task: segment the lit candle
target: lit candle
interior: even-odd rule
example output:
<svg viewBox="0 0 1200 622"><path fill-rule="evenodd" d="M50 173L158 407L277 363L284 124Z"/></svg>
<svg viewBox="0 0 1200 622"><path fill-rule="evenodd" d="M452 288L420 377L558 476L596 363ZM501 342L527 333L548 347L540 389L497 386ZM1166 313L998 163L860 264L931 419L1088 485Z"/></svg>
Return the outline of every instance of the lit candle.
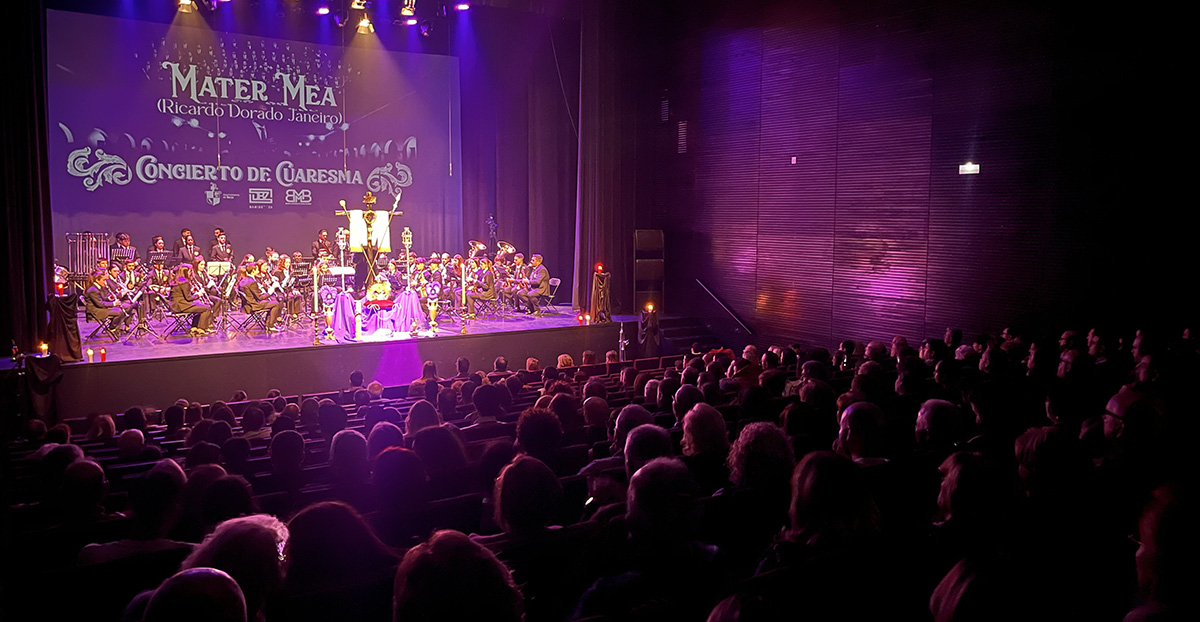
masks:
<svg viewBox="0 0 1200 622"><path fill-rule="evenodd" d="M106 349L102 347L100 350L100 356L101 362L105 362L106 360Z"/></svg>
<svg viewBox="0 0 1200 622"><path fill-rule="evenodd" d="M94 352L92 348L88 348L86 351L87 360L88 364L93 362L93 358Z"/></svg>
<svg viewBox="0 0 1200 622"><path fill-rule="evenodd" d="M580 326L584 325L583 324L584 318L585 317L581 314L576 317Z"/></svg>
<svg viewBox="0 0 1200 622"><path fill-rule="evenodd" d="M64 292L64 283L56 283L56 291L58 296L62 296Z"/></svg>
<svg viewBox="0 0 1200 622"><path fill-rule="evenodd" d="M41 356L47 356L48 354L48 346L46 343L42 342L39 347L40 352Z"/></svg>
<svg viewBox="0 0 1200 622"><path fill-rule="evenodd" d="M590 325L591 315L589 314L587 314L584 316L585 320L585 324Z"/></svg>

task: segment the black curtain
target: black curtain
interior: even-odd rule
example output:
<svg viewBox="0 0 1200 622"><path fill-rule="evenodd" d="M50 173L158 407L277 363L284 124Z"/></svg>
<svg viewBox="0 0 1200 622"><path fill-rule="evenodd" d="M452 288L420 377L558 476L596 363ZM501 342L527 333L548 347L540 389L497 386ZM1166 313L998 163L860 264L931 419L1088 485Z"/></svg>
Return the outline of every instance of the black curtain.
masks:
<svg viewBox="0 0 1200 622"><path fill-rule="evenodd" d="M634 52L638 46L628 22L628 13L619 0L597 0L583 3L581 16L580 109L578 172L578 188L575 206L575 273L573 300L577 308L585 307L590 289L590 275L596 263L603 263L612 274L611 293L613 311L629 311L632 304L633 228L637 179L635 162L637 141L635 102L640 91L635 64L647 62Z"/></svg>
<svg viewBox="0 0 1200 622"><path fill-rule="evenodd" d="M28 0L7 5L4 61L6 81L10 86L0 101L0 149L3 173L4 225L1 241L4 254L0 274L0 289L8 298L6 304L0 304L0 323L4 347L13 341L25 352L33 351L44 336L46 312L45 306L51 286L52 240L46 146L47 125L46 110L44 3L40 0Z"/></svg>
<svg viewBox="0 0 1200 622"><path fill-rule="evenodd" d="M557 17L477 7L472 9L471 32L457 32L453 51L460 59L461 85L461 125L464 238L488 241L487 217L494 217L498 225L497 239L511 242L528 260L533 253L541 254L552 277L562 278L558 302L570 299L573 268L573 244L579 77L579 23Z"/></svg>

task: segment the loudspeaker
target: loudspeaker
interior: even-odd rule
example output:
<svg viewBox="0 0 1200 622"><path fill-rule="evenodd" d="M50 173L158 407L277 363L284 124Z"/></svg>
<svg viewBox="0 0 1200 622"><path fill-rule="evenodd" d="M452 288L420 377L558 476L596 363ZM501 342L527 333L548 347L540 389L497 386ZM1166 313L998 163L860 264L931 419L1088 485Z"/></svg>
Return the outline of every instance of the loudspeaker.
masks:
<svg viewBox="0 0 1200 622"><path fill-rule="evenodd" d="M664 238L662 230L645 230L639 229L634 232L635 287L634 304L639 311L644 310L647 304L653 304L660 312L664 307L664 280L665 276L664 253Z"/></svg>

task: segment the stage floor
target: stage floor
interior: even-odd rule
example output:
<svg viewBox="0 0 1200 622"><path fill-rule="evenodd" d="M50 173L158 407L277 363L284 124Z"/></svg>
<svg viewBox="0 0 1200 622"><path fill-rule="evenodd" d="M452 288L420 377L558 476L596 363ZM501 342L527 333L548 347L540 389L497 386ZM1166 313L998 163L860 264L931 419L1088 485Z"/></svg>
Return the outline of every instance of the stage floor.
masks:
<svg viewBox="0 0 1200 622"><path fill-rule="evenodd" d="M512 368L522 368L530 356L551 365L564 352L577 358L587 349L600 354L619 347L621 331L636 349L637 320L619 315L610 323L581 326L568 309L558 315L541 317L519 316L504 319L471 321L466 335L461 335L457 324L443 326L436 337L402 338L391 340L312 344L311 329L279 333L175 338L161 344L147 339L127 344L104 342L108 357L102 364L98 359L99 342L84 343L97 352L95 363L65 364L51 401L57 418L79 417L101 412L116 413L134 405L162 408L180 398L205 403L230 398L234 390L243 390L253 397L261 397L274 388L286 395L312 394L343 389L352 370L362 371L367 379L379 381L385 386L404 386L420 375L424 361L433 361L439 370L453 370L458 356L471 360L471 370L490 369L496 356L506 356ZM626 359L637 358L630 350Z"/></svg>
<svg viewBox="0 0 1200 622"><path fill-rule="evenodd" d="M283 332L269 333L255 329L246 334L231 327L227 332L201 337L191 337L184 333L161 339L148 335L115 343L105 336L83 342L83 349L93 348L95 362L100 362L99 348L105 348L107 362L116 362L226 354L245 353L313 347L312 322L306 321ZM577 327L580 323L569 305L559 305L555 315L541 315L515 314L500 318L468 320L467 327L468 334L491 334L552 328ZM358 340L340 342L330 338L322 338L321 344L328 346L357 343L385 343L409 341L415 339L406 333L386 335L377 333ZM461 326L459 322L447 319L440 323L436 335L427 330L418 332L418 340L461 335ZM80 319L80 335L86 337L97 325L93 322L86 322ZM151 327L159 334L164 333L168 325L164 322L151 322ZM613 321L636 321L635 317L621 316ZM234 317L240 322L243 316L238 312ZM86 364L86 355L84 361L71 365Z"/></svg>

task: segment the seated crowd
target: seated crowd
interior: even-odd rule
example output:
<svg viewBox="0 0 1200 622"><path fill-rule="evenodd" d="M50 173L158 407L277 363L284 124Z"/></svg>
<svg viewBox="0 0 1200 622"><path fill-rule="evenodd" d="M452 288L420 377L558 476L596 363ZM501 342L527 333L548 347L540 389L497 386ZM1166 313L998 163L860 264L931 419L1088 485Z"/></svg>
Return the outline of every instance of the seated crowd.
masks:
<svg viewBox="0 0 1200 622"><path fill-rule="evenodd" d="M344 390L313 396L266 395L204 405L183 400L162 410L139 407L48 427L36 419L6 450L6 616L11 619L224 620L707 620L851 619L858 620L1194 620L1195 548L1184 535L1198 520L1188 449L1195 436L1200 343L1140 331L1126 339L1099 328L1034 339L1010 330L966 344L955 329L912 348L904 338L827 348L722 349L627 362L585 351L578 365L567 353L543 369L535 358L515 372L501 356L486 371L460 357L452 378L442 378L431 361L411 384L387 388L355 371Z"/></svg>

